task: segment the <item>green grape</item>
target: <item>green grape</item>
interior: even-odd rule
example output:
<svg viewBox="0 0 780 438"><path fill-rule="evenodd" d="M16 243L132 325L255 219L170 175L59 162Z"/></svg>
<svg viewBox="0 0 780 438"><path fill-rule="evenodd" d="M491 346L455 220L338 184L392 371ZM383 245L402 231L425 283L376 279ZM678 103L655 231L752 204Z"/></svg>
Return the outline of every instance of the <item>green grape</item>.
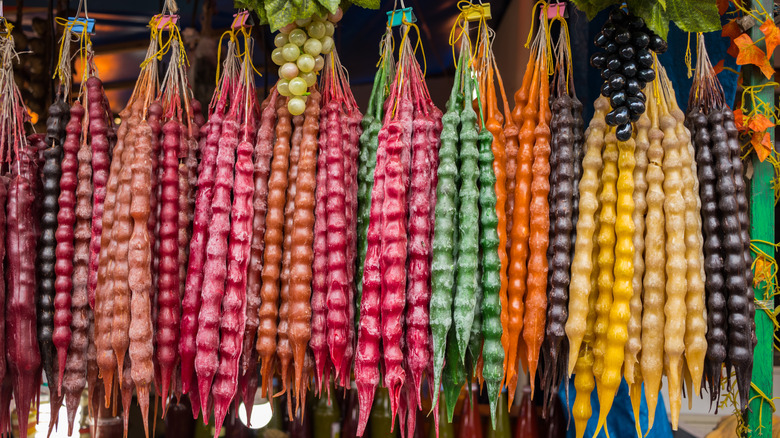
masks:
<svg viewBox="0 0 780 438"><path fill-rule="evenodd" d="M330 36L332 37L335 31L335 27L333 23L329 21L324 22L325 28L325 34L326 36Z"/></svg>
<svg viewBox="0 0 780 438"><path fill-rule="evenodd" d="M296 24L294 22L287 25L286 25L280 29L280 32L284 34L288 34L293 30L297 28Z"/></svg>
<svg viewBox="0 0 780 438"><path fill-rule="evenodd" d="M291 80L297 76L299 72L298 68L294 62L289 62L282 65L279 69L279 76L285 79Z"/></svg>
<svg viewBox="0 0 780 438"><path fill-rule="evenodd" d="M274 41L275 47L279 48L282 47L289 42L288 37L285 33L279 33L274 37Z"/></svg>
<svg viewBox="0 0 780 438"><path fill-rule="evenodd" d="M306 93L307 87L306 81L300 77L295 77L289 81L289 85L288 88L291 94L297 96L301 96Z"/></svg>
<svg viewBox="0 0 780 438"><path fill-rule="evenodd" d="M315 60L311 55L307 54L303 54L297 59L296 63L298 67L301 72L310 72L314 69L315 65Z"/></svg>
<svg viewBox="0 0 780 438"><path fill-rule="evenodd" d="M280 65L284 64L286 60L284 56L283 55L283 49L281 48L275 48L272 52L271 56L272 60L276 65Z"/></svg>
<svg viewBox="0 0 780 438"><path fill-rule="evenodd" d="M334 23L338 22L342 19L343 15L343 10L340 8L338 8L335 14L329 14L328 19L330 21Z"/></svg>
<svg viewBox="0 0 780 438"><path fill-rule="evenodd" d="M323 52L323 45L319 39L313 38L309 38L304 45L304 52L312 56L316 56ZM329 36L325 38L330 38Z"/></svg>
<svg viewBox="0 0 780 438"><path fill-rule="evenodd" d="M306 103L304 99L300 97L291 97L288 102L288 109L291 115L295 116L300 115L305 111L305 107Z"/></svg>
<svg viewBox="0 0 780 438"><path fill-rule="evenodd" d="M327 36L322 39L321 45L322 47L321 53L327 54L331 52L334 46L334 41L331 37Z"/></svg>
<svg viewBox="0 0 780 438"><path fill-rule="evenodd" d="M307 40L307 35L302 29L298 28L290 32L289 37L289 41L300 47L304 45Z"/></svg>
<svg viewBox="0 0 780 438"><path fill-rule="evenodd" d="M308 25L312 20L310 16L309 18L303 18L295 20L296 25L297 25L300 27L304 27Z"/></svg>
<svg viewBox="0 0 780 438"><path fill-rule="evenodd" d="M326 32L326 27L324 23L319 21L315 21L310 24L307 29L308 33L311 38L316 38L318 39L324 37Z"/></svg>
<svg viewBox="0 0 780 438"><path fill-rule="evenodd" d="M277 91L278 91L280 95L288 97L292 95L291 94L289 90L289 81L285 79L280 79L277 83Z"/></svg>
<svg viewBox="0 0 780 438"><path fill-rule="evenodd" d="M316 83L317 79L317 77L316 73L312 72L302 72L304 73L300 73L299 77L303 79L306 83L307 87L311 87L312 86Z"/></svg>
<svg viewBox="0 0 780 438"><path fill-rule="evenodd" d="M294 62L299 56L301 52L299 47L292 43L287 43L282 49L282 55L285 61Z"/></svg>
<svg viewBox="0 0 780 438"><path fill-rule="evenodd" d="M317 71L321 71L324 66L324 58L320 55L319 55L315 57L315 66L314 70Z"/></svg>

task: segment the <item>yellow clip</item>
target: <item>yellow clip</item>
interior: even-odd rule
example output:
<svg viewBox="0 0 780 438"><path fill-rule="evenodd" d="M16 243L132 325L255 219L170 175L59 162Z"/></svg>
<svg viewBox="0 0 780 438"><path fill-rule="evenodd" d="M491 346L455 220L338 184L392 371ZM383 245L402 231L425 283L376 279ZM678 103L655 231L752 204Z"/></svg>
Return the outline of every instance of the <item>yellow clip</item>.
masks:
<svg viewBox="0 0 780 438"><path fill-rule="evenodd" d="M477 4L470 7L464 10L465 17L466 21L472 22L473 21L478 21L481 19L488 20L492 18L491 7L489 3L484 4Z"/></svg>

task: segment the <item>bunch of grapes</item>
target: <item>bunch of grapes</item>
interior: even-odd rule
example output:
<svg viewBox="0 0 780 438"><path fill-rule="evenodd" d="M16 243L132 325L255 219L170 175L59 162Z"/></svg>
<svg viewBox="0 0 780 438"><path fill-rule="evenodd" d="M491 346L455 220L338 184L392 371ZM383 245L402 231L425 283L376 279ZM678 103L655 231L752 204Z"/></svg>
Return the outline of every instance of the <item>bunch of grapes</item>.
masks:
<svg viewBox="0 0 780 438"><path fill-rule="evenodd" d="M606 122L612 126L617 126L616 135L619 140L626 141L632 137L632 122L636 122L645 111L646 97L642 91L647 83L655 79L655 72L652 68L654 60L652 52L663 53L667 48L667 43L648 28L642 18L626 13L623 9L614 8L600 33L595 37L594 44L605 50L591 56L591 66L601 70L601 76L605 81L601 88L601 94L610 99L612 110L606 116Z"/></svg>
<svg viewBox="0 0 780 438"><path fill-rule="evenodd" d="M279 66L278 74L280 78L277 84L277 90L283 96L290 97L288 104L289 112L293 115L303 114L308 94L308 88L314 85L317 80L317 74L323 67L325 62L323 56L331 52L334 46L334 26L341 18L343 13L340 8L336 14L330 14L325 18L315 15L306 19L300 19L282 28L274 39L275 48L271 55L273 62Z"/></svg>

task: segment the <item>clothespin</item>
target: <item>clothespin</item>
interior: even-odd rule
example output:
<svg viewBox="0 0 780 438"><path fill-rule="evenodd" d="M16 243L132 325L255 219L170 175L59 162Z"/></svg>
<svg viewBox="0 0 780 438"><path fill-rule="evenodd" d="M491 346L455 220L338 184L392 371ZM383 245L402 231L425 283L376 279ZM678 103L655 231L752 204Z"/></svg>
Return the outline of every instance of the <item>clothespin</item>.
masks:
<svg viewBox="0 0 780 438"><path fill-rule="evenodd" d="M169 26L173 27L177 24L179 19L179 15L173 14L162 14L155 16L158 30L165 30Z"/></svg>
<svg viewBox="0 0 780 438"><path fill-rule="evenodd" d="M414 23L417 21L416 17L413 12L411 7L405 7L407 8L397 9L393 11L389 11L386 13L388 18L388 26L395 27L399 26L405 22L410 23Z"/></svg>
<svg viewBox="0 0 780 438"><path fill-rule="evenodd" d="M238 29L242 27L251 27L254 23L250 14L248 10L244 10L233 15L234 19L231 26L232 29Z"/></svg>
<svg viewBox="0 0 780 438"><path fill-rule="evenodd" d="M478 21L482 19L488 20L492 18L491 7L489 3L483 4L476 4L471 6L465 10L465 19L470 22L474 21Z"/></svg>
<svg viewBox="0 0 780 438"><path fill-rule="evenodd" d="M86 26L87 34L94 35L95 19L87 18L73 17L69 17L68 20L73 23L71 28L72 32L79 34L83 32Z"/></svg>
<svg viewBox="0 0 780 438"><path fill-rule="evenodd" d="M547 14L546 19L550 20L559 16L563 18L568 18L568 13L566 9L566 3L562 2L558 3L552 3L547 6L546 12L544 9L540 11L540 20L545 18L543 14Z"/></svg>

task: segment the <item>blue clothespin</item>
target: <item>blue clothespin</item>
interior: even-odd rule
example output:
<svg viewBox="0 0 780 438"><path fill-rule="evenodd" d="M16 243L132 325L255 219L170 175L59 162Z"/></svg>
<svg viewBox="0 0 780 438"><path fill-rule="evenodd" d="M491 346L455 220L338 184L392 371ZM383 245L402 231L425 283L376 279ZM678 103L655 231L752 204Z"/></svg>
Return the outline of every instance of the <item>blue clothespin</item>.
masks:
<svg viewBox="0 0 780 438"><path fill-rule="evenodd" d="M87 33L94 34L95 19L78 18L74 17L69 17L69 21L75 22L74 23L71 29L75 33L79 33L83 32L85 24L86 25Z"/></svg>
<svg viewBox="0 0 780 438"><path fill-rule="evenodd" d="M401 9L397 9L393 11L389 11L386 13L388 18L388 26L395 27L399 26L405 22L410 23L414 23L417 21L416 17L413 12L411 7Z"/></svg>

